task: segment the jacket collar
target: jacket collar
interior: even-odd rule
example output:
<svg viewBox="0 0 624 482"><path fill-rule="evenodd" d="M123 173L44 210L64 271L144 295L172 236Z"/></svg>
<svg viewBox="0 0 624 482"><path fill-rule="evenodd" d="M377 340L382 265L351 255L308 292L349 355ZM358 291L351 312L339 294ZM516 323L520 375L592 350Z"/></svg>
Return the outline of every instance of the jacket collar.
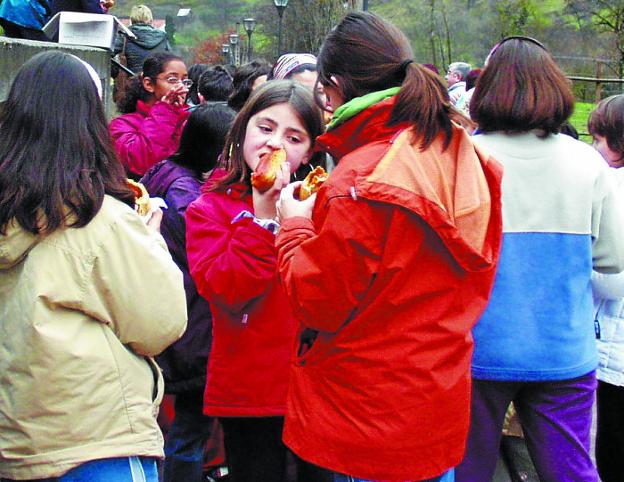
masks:
<svg viewBox="0 0 624 482"><path fill-rule="evenodd" d="M334 114L331 121L327 127L327 131L331 130L355 116L367 108L379 102L395 95L399 92L400 88L398 86L381 91L373 92L363 96L355 98L339 107Z"/></svg>
<svg viewBox="0 0 624 482"><path fill-rule="evenodd" d="M13 219L8 223L6 234L0 236L0 270L6 270L11 268L23 260L30 250L39 242L40 238L33 234L26 231Z"/></svg>
<svg viewBox="0 0 624 482"><path fill-rule="evenodd" d="M147 104L143 101L142 100L138 100L137 102L136 111L144 116L147 116L151 110L151 106Z"/></svg>
<svg viewBox="0 0 624 482"><path fill-rule="evenodd" d="M249 185L248 187L245 183L239 181L228 185L223 191L229 197L236 200L245 200L246 197L250 203L252 199ZM217 168L209 173L201 189L204 193L208 192L213 182L225 176L226 174L226 170L222 168Z"/></svg>
<svg viewBox="0 0 624 482"><path fill-rule="evenodd" d="M362 146L371 142L371 140L384 142L389 140L404 128L409 127L409 123L389 125L391 114L396 98L394 94L398 91L398 87L379 92L375 92L353 100L342 106L337 110L331 123L328 132L318 137L316 143L316 150L327 152L337 161L347 154Z"/></svg>

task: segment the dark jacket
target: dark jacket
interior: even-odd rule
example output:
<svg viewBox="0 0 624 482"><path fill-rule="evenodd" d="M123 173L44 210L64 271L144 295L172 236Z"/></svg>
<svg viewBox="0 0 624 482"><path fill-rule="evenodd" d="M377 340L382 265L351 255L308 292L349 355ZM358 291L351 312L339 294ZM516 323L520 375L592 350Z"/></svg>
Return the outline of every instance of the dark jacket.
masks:
<svg viewBox="0 0 624 482"><path fill-rule="evenodd" d="M167 159L154 166L141 180L152 197L162 197L169 207L164 211L161 226L161 233L166 242L173 260L182 272L187 301L188 319L187 329L183 336L155 359L162 369L165 380L165 391L169 393L202 392L205 384L207 361L212 341L212 320L209 303L199 295L189 272L186 254L186 236L185 213L189 204L199 196L202 182L193 172Z"/></svg>
<svg viewBox="0 0 624 482"><path fill-rule="evenodd" d="M135 73L141 72L145 58L152 53L171 50L168 42L166 33L147 24L134 24L129 27L136 37L136 39L127 39L125 53L127 61L127 67ZM115 49L115 54L123 51L124 39L120 34L116 40Z"/></svg>
<svg viewBox="0 0 624 482"><path fill-rule="evenodd" d="M61 11L70 11L101 14L106 12L101 6L99 0L51 0L49 1L53 15Z"/></svg>

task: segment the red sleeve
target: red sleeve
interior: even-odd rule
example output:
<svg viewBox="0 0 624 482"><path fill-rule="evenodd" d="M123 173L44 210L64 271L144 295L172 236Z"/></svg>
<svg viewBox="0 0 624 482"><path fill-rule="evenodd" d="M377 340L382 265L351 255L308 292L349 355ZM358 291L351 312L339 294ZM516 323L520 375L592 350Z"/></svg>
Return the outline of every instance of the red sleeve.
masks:
<svg viewBox="0 0 624 482"><path fill-rule="evenodd" d="M242 312L247 304L264 293L274 281L277 274L276 261L275 236L249 219L244 219L232 224L232 217L218 205L219 194L208 194L191 204L186 212L187 234L187 254L190 272L197 286L198 292L210 302L221 306L234 313Z"/></svg>
<svg viewBox="0 0 624 482"><path fill-rule="evenodd" d="M185 108L181 108L159 101L154 104L145 118L137 122L137 119L122 115L112 120L109 127L110 133L120 160L131 172L142 175L156 163L167 158L177 150L182 129L189 114Z"/></svg>
<svg viewBox="0 0 624 482"><path fill-rule="evenodd" d="M380 261L384 228L388 207L374 206L363 200L354 201L341 198L329 202L322 226L317 229L311 220L303 218L290 218L282 224L276 242L278 250L278 264L282 282L289 298L296 318L306 327L325 332L335 332L348 321L374 280Z"/></svg>

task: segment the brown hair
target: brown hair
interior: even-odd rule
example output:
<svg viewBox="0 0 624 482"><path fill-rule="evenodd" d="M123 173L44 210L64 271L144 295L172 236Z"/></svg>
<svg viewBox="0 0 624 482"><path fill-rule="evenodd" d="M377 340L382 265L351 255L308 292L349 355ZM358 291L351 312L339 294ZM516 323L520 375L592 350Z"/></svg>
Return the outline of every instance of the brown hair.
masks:
<svg viewBox="0 0 624 482"><path fill-rule="evenodd" d="M92 78L79 59L67 53L51 50L36 55L22 66L15 77L7 99L0 113L0 233L5 234L8 225L13 219L25 230L34 234L48 234L65 226L82 227L88 224L100 210L105 195L109 195L129 205L134 206L134 196L127 184L123 168L115 154L102 104Z"/></svg>
<svg viewBox="0 0 624 482"><path fill-rule="evenodd" d="M273 80L264 84L254 91L237 116L227 137L222 156L221 167L225 168L226 175L210 183L208 187L209 191L223 190L232 184L239 182L244 183L251 191L251 172L245 161L243 153L243 145L246 135L248 123L254 115L272 106L283 103L288 103L296 112L312 142L311 149L315 140L323 131L323 125L321 113L309 89L296 82L288 80ZM309 164L313 166L321 164L325 156L321 153L315 153ZM309 167L302 165L300 169L296 174L301 175L309 171Z"/></svg>
<svg viewBox="0 0 624 482"><path fill-rule="evenodd" d="M271 65L266 61L262 59L256 59L237 68L232 79L232 92L228 99L228 105L234 110L239 111L243 106L252 93L254 81L261 76L270 74L271 69Z"/></svg>
<svg viewBox="0 0 624 482"><path fill-rule="evenodd" d="M609 148L624 157L624 94L609 97L601 101L596 108L591 114L588 121L588 130L591 135L599 135L605 138Z"/></svg>
<svg viewBox="0 0 624 482"><path fill-rule="evenodd" d="M521 132L537 129L543 130L545 135L558 132L560 127L572 113L574 106L574 98L570 87L570 83L550 54L541 44L533 39L518 37L512 37L504 40L496 46L478 80L470 105L470 117L477 122L482 132L504 131Z"/></svg>
<svg viewBox="0 0 624 482"><path fill-rule="evenodd" d="M391 115L390 124L409 122L413 124L413 131L421 138L420 147L426 148L441 131L445 133L445 146L450 142L452 134L451 120L465 121L465 117L451 106L446 87L439 76L420 64L413 62L413 54L408 40L398 28L376 15L365 12L351 12L329 33L324 42L317 60L318 82L325 86L332 86L338 89L346 102L372 92L401 86ZM332 76L338 80L338 86L332 81Z"/></svg>

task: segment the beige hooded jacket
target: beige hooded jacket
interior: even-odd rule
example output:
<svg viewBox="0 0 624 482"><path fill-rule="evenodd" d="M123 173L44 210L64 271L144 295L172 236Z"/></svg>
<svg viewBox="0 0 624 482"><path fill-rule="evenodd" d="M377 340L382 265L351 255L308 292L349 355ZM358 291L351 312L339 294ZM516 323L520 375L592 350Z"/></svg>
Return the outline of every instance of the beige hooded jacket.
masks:
<svg viewBox="0 0 624 482"><path fill-rule="evenodd" d="M186 305L181 274L168 253L163 239L144 225L136 213L118 200L106 196L98 214L83 228L60 229L44 237L35 237L12 222L6 235L0 235L0 477L15 479L32 479L58 476L86 461L131 455L163 457L163 440L156 418L163 391L162 376L151 358L181 336L186 326Z"/></svg>

